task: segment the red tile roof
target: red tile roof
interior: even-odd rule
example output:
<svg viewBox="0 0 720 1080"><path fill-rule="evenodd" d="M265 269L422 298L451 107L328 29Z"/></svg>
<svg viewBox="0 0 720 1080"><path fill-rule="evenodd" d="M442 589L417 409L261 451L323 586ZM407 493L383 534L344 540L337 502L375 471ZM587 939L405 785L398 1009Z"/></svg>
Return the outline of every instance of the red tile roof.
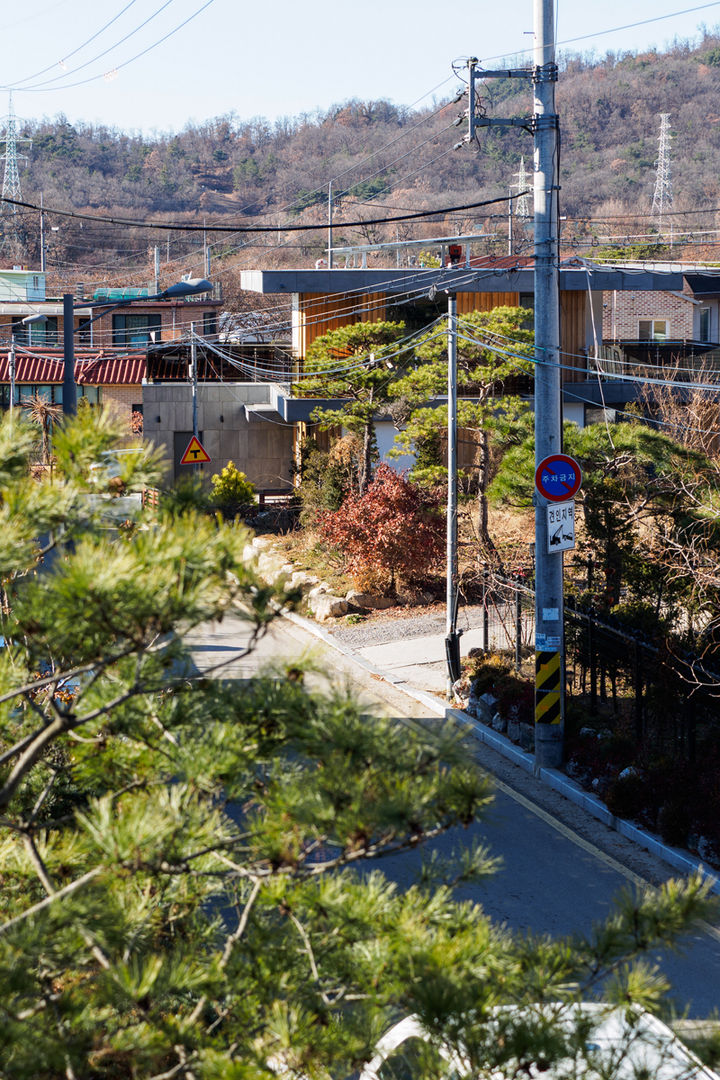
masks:
<svg viewBox="0 0 720 1080"><path fill-rule="evenodd" d="M146 373L146 353L140 352L120 357L102 352L77 353L75 363L75 380L78 385L100 386L105 385L140 385ZM55 354L44 352L42 356L28 354L17 349L15 367L15 383L58 384L63 383L63 359L61 351ZM0 356L0 384L9 382L9 357L5 353Z"/></svg>

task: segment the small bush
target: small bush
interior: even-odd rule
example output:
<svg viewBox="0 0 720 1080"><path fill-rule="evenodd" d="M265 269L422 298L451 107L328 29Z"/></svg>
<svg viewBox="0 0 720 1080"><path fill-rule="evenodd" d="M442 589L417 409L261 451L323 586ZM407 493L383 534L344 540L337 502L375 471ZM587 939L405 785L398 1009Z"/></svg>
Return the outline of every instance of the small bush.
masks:
<svg viewBox="0 0 720 1080"><path fill-rule="evenodd" d="M646 783L641 776L633 774L615 779L610 785L606 798L606 804L611 813L620 818L631 819L641 816L646 807L648 794Z"/></svg>
<svg viewBox="0 0 720 1080"><path fill-rule="evenodd" d="M244 472L238 470L232 461L229 461L220 474L214 474L211 478L211 498L214 505L226 516L230 517L235 516L242 508L253 504L255 499L255 487L247 478Z"/></svg>
<svg viewBox="0 0 720 1080"><path fill-rule="evenodd" d="M497 653L472 656L469 660L466 669L477 697L488 692L495 697L500 715L506 719L518 719L532 723L534 712L534 683L516 672L512 659Z"/></svg>

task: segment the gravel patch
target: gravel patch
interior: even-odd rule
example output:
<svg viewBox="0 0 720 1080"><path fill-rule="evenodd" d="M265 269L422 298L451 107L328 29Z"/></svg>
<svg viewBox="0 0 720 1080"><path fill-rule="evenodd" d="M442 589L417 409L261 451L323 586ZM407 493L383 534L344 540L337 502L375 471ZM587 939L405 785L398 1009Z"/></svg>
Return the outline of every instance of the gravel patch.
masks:
<svg viewBox="0 0 720 1080"><path fill-rule="evenodd" d="M389 642L445 633L446 611L444 604L435 604L430 606L414 608L400 607L370 614L359 622L355 623L340 619L331 624L325 624L325 630L339 643L356 649ZM464 630L482 625L482 607L476 605L461 608L458 618L458 629Z"/></svg>

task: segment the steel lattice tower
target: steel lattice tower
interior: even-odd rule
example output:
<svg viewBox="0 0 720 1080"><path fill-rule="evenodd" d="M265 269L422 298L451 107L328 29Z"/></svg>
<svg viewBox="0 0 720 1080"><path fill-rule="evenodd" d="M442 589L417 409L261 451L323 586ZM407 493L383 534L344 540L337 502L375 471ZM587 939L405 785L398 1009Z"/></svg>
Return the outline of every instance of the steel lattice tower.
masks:
<svg viewBox="0 0 720 1080"><path fill-rule="evenodd" d="M671 207L673 202L670 163L670 142L671 138L670 125L670 114L664 113L659 115L661 122L660 127L658 157L656 164L656 180L652 205L652 213L660 231L662 227L663 213Z"/></svg>
<svg viewBox="0 0 720 1080"><path fill-rule="evenodd" d="M525 193L520 195L516 202L515 214L518 218L527 219L531 218L530 201L530 197L528 193L528 179L524 161L524 156L521 156L519 171L516 175L517 183L514 185L519 193Z"/></svg>
<svg viewBox="0 0 720 1080"><path fill-rule="evenodd" d="M0 140L5 146L5 152L0 157L5 163L2 190L2 198L21 200L22 196L18 165L18 156L25 157L25 155L18 155L16 121L11 93L9 99L9 106L5 134ZM10 243L15 249L24 247L24 231L17 220L17 207L3 202L0 211L5 224L3 243ZM22 139L19 141L31 143L31 140Z"/></svg>

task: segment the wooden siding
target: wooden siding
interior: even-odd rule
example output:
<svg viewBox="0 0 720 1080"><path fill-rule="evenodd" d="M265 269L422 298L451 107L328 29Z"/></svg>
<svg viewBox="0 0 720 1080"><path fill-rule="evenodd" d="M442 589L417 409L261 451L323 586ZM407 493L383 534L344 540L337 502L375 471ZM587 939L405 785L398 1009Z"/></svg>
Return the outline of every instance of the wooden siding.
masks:
<svg viewBox="0 0 720 1080"><path fill-rule="evenodd" d="M301 356L305 355L309 346L317 338L328 332L349 324L365 321L376 322L386 318L386 293L371 293L362 295L350 294L331 295L325 294L302 294L300 300L300 324Z"/></svg>
<svg viewBox="0 0 720 1080"><path fill-rule="evenodd" d="M519 293L512 292L492 293L466 293L458 292L457 297L457 311L458 315L468 314L474 311L487 312L499 306L508 306L515 307L519 305Z"/></svg>
<svg viewBox="0 0 720 1080"><path fill-rule="evenodd" d="M561 360L562 366L561 379L562 383L581 381L587 377L587 354L586 327L588 296L584 291L560 291L560 302Z"/></svg>
<svg viewBox="0 0 720 1080"><path fill-rule="evenodd" d="M387 318L386 293L372 293L363 295L349 294L334 295L322 294L302 294L300 298L300 357L304 356L309 346L317 337L342 326L360 321L378 321ZM560 291L561 360L563 367L561 377L563 382L580 381L587 377L587 313L588 297L584 291ZM476 311L487 312L501 306L518 306L520 298L518 292L476 293L458 292L457 297L457 308L459 316Z"/></svg>

